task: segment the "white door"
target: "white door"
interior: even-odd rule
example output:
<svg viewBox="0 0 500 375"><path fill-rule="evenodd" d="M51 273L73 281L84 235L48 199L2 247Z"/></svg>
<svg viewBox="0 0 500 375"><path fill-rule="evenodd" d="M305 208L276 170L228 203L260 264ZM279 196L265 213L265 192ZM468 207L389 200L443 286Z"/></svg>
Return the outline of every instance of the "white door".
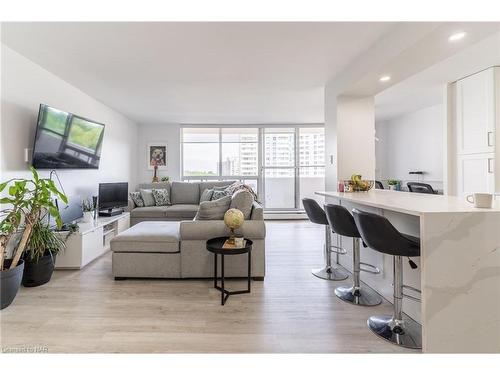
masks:
<svg viewBox="0 0 500 375"><path fill-rule="evenodd" d="M464 154L494 152L494 130L495 126L494 121L494 69L491 68L475 74L461 80L457 81L457 144L457 154Z"/></svg>
<svg viewBox="0 0 500 375"><path fill-rule="evenodd" d="M494 174L494 153L488 153L482 154L459 155L457 164L458 168L458 191L459 195L463 195L478 192L483 192L494 193L495 189Z"/></svg>

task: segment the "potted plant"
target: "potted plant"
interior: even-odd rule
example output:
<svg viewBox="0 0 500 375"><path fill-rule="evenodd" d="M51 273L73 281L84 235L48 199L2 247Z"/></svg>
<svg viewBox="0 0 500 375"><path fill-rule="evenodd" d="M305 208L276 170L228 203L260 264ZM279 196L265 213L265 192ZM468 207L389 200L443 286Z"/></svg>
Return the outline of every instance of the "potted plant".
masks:
<svg viewBox="0 0 500 375"><path fill-rule="evenodd" d="M161 177L161 182L169 182L169 176L163 176L165 177Z"/></svg>
<svg viewBox="0 0 500 375"><path fill-rule="evenodd" d="M65 241L55 231L51 229L48 223L44 220L39 220L33 226L31 234L25 250L24 259L25 263L22 281L22 285L26 287L33 287L45 284L51 279L54 269L57 253L65 248Z"/></svg>
<svg viewBox="0 0 500 375"><path fill-rule="evenodd" d="M400 181L396 179L389 179L388 178L387 183L389 186L390 190L398 190L397 188L400 183Z"/></svg>
<svg viewBox="0 0 500 375"><path fill-rule="evenodd" d="M58 190L52 180L40 178L35 169L31 167L32 179L12 179L0 184L0 194L8 187L6 196L0 198L0 204L7 206L0 210L0 263L1 309L10 305L14 299L21 283L24 264L22 256L31 235L33 228L48 211L55 219L58 227L63 226L58 210L52 198L57 197L67 204L67 197ZM20 241L13 246L12 259L6 259L6 250L11 240L20 235Z"/></svg>
<svg viewBox="0 0 500 375"><path fill-rule="evenodd" d="M89 223L93 222L93 212L95 208L93 204L89 199L86 199L82 201L82 208L84 216L82 220L83 223Z"/></svg>

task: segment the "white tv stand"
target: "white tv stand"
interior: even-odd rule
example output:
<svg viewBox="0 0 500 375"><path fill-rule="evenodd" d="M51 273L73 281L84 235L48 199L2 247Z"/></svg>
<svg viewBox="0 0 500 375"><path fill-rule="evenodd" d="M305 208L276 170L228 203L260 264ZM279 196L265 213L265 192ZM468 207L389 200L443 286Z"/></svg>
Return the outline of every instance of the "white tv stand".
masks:
<svg viewBox="0 0 500 375"><path fill-rule="evenodd" d="M91 223L78 223L79 228L78 232L72 233L66 241L66 249L57 255L55 269L80 269L100 256L110 250L110 240L119 233L129 228L130 224L130 214L126 212L119 215L107 217L99 217ZM65 239L69 232L59 232L61 237Z"/></svg>

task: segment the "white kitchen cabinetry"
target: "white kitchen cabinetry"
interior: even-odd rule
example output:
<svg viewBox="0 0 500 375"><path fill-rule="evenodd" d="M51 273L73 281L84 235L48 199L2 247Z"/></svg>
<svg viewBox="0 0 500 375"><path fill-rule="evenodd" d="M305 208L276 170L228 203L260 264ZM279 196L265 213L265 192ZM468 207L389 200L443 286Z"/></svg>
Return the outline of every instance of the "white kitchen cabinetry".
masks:
<svg viewBox="0 0 500 375"><path fill-rule="evenodd" d="M485 154L478 154L458 155L457 161L458 167L458 177L459 185L458 189L461 195L469 194L475 192L484 192L495 193L495 187L494 169L495 153L487 153Z"/></svg>
<svg viewBox="0 0 500 375"><path fill-rule="evenodd" d="M459 196L476 192L486 192L493 193L500 189L500 173L496 169L495 161L496 155L496 139L500 124L500 68L492 67L467 77L456 82L456 99L455 106L456 140L457 192Z"/></svg>
<svg viewBox="0 0 500 375"><path fill-rule="evenodd" d="M60 269L80 269L108 251L110 240L119 233L129 228L130 224L130 213L124 213L120 215L109 217L100 217L95 221L91 223L79 223L79 231L70 235L66 241L66 249L57 255L55 268ZM60 232L60 235L65 239L69 232Z"/></svg>
<svg viewBox="0 0 500 375"><path fill-rule="evenodd" d="M457 154L463 154L494 152L495 112L495 101L494 68L490 68L458 81L457 84L457 113L456 111L458 143L457 141Z"/></svg>

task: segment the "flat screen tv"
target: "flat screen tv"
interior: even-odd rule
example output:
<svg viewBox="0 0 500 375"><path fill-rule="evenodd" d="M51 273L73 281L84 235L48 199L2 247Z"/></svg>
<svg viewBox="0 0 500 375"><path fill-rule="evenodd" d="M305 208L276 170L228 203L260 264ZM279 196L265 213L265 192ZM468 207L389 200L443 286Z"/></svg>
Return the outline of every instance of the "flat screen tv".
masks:
<svg viewBox="0 0 500 375"><path fill-rule="evenodd" d="M128 206L128 182L120 182L118 183L99 183L98 203L98 207L101 214L103 210L111 212L112 210L117 209Z"/></svg>
<svg viewBox="0 0 500 375"><path fill-rule="evenodd" d="M62 111L41 103L39 110L35 139L32 158L32 166L38 169L98 169L104 132L104 124L99 123L74 114Z"/></svg>

